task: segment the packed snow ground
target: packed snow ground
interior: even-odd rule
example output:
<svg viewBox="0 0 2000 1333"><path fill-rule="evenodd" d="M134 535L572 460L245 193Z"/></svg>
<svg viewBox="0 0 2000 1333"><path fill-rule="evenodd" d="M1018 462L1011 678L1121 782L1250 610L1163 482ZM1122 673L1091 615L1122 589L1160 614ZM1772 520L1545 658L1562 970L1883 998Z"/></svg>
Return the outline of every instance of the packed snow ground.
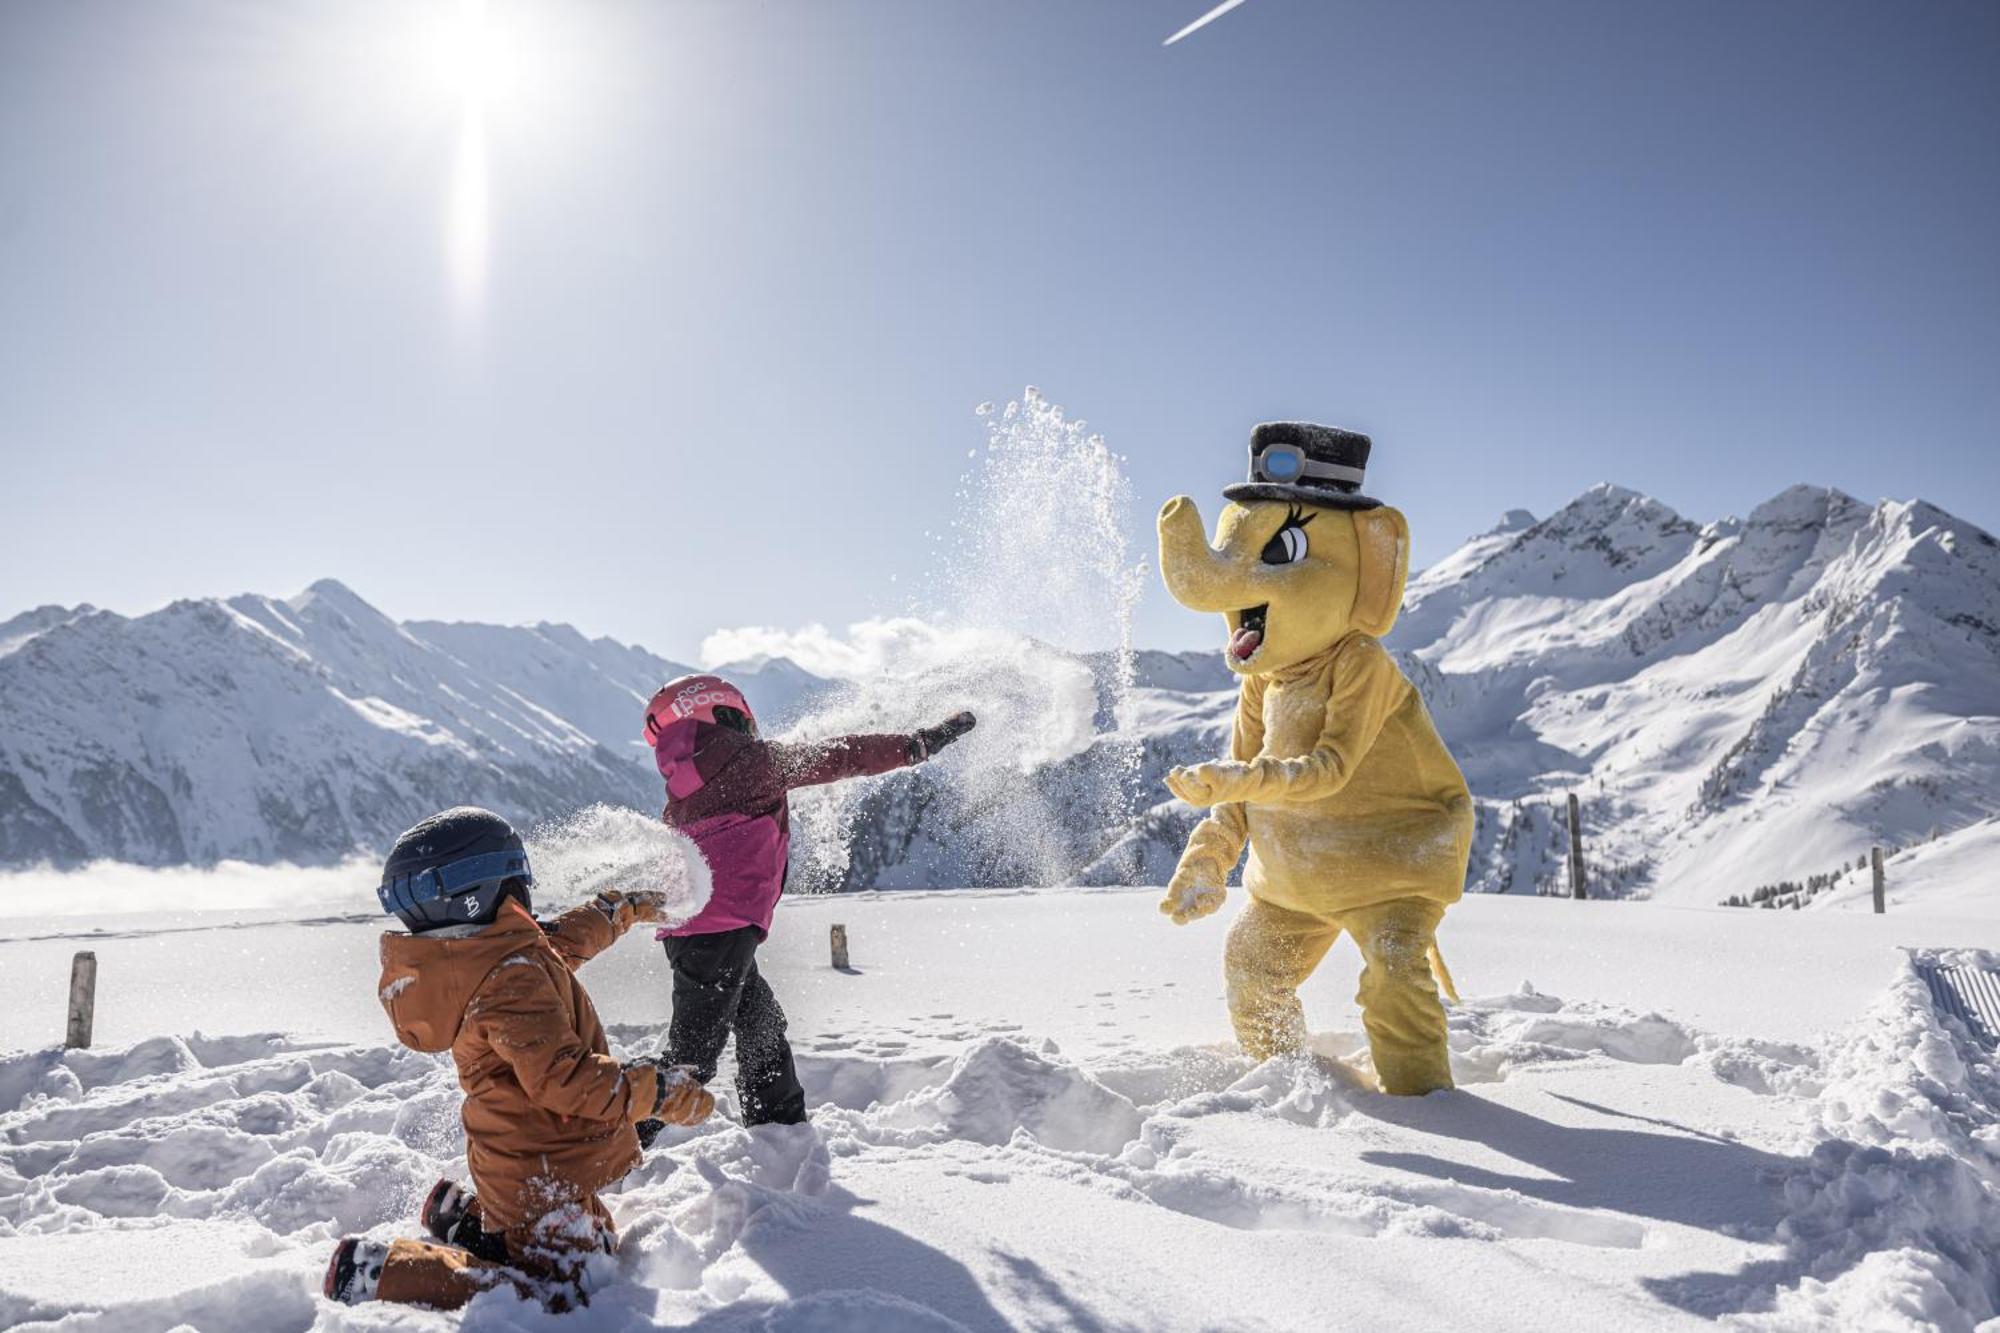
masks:
<svg viewBox="0 0 2000 1333"><path fill-rule="evenodd" d="M413 1235L415 1203L437 1176L463 1167L449 1064L394 1047L374 1000L376 919L276 920L274 911L0 919L0 1170L0 1326L61 1330L618 1329L681 1324L717 1329L1165 1329L1670 1327L1728 1315L1757 1327L1970 1328L2000 1312L2000 1074L1989 1051L1936 1019L1900 945L1952 950L1993 941L1991 923L1942 916L1751 912L1482 896L1453 909L1441 941L1467 1000L1451 1016L1458 1091L1402 1101L1366 1091L1350 947L1341 945L1305 990L1319 1057L1254 1067L1228 1042L1218 965L1226 918L1176 930L1157 916L1154 891L877 894L786 902L764 961L788 1012L814 1107L814 1131L743 1131L726 1117L667 1141L611 1200L626 1242L588 1313L557 1318L493 1292L459 1315L327 1305L316 1294L330 1239L344 1231ZM663 966L651 941L630 938L583 973L625 1051L656 1050L668 1006ZM70 954L85 946L101 960L97 1047L56 1051ZM840 921L853 939L852 971L827 966L827 928Z"/></svg>

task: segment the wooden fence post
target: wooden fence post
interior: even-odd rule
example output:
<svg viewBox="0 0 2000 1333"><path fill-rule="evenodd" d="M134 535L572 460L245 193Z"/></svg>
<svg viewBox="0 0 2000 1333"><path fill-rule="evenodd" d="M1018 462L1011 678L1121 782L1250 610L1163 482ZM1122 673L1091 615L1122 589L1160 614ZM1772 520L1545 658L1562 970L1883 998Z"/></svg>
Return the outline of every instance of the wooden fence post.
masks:
<svg viewBox="0 0 2000 1333"><path fill-rule="evenodd" d="M1572 897L1580 901L1587 898L1581 834L1579 802L1577 797L1572 791L1567 800L1570 845L1569 856L1569 869Z"/></svg>
<svg viewBox="0 0 2000 1333"><path fill-rule="evenodd" d="M1871 848L1870 861L1872 873L1873 909L1876 914L1884 914L1886 910L1886 880L1883 857L1883 849L1878 845Z"/></svg>
<svg viewBox="0 0 2000 1333"><path fill-rule="evenodd" d="M830 934L832 965L836 970L849 970L849 957L847 931L844 924L833 924Z"/></svg>
<svg viewBox="0 0 2000 1333"><path fill-rule="evenodd" d="M65 1048L86 1048L91 1045L94 1023L94 996L97 967L94 951L80 951L74 956L70 984Z"/></svg>

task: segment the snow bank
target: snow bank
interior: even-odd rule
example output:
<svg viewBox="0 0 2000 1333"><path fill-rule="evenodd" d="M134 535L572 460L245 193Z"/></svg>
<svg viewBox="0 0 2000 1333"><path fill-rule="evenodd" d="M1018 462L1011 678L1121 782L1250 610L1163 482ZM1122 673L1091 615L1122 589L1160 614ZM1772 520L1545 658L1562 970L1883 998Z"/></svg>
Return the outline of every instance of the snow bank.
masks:
<svg viewBox="0 0 2000 1333"><path fill-rule="evenodd" d="M1781 1231L1804 1271L1798 1287L1781 1294L1776 1311L1753 1322L1764 1328L1803 1329L1843 1326L1971 1328L2000 1314L2000 1064L1961 1023L1938 1014L1917 964L2000 968L2000 955L1977 950L1918 951L1866 1018L1828 1050L1824 1090L1817 1102L1809 1164L1783 1185L1788 1215Z"/></svg>

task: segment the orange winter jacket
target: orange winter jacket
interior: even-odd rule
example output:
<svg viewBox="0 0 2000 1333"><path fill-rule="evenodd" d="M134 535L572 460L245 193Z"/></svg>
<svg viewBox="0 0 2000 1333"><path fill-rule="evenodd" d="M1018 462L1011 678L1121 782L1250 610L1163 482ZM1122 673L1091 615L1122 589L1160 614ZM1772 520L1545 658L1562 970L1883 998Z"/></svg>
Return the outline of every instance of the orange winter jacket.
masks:
<svg viewBox="0 0 2000 1333"><path fill-rule="evenodd" d="M462 1112L469 1166L488 1231L530 1224L557 1197L587 1195L627 1174L642 1158L633 1124L652 1114L661 1072L649 1065L627 1069L610 1056L603 1026L573 969L608 947L636 921L632 904L618 901L611 915L591 904L571 910L545 928L510 898L491 925L473 935L384 934L380 997L403 1044L424 1052L451 1051L466 1098Z"/></svg>

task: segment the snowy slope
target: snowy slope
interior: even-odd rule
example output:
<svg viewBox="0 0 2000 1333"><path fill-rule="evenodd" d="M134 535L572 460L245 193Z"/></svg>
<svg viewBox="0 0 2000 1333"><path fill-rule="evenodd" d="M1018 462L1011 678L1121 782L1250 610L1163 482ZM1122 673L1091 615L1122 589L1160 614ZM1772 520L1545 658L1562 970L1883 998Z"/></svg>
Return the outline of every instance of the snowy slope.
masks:
<svg viewBox="0 0 2000 1333"><path fill-rule="evenodd" d="M1981 928L1949 917L1749 914L1696 910L1484 898L1455 909L1442 940L1469 999L1451 1015L1456 1092L1398 1101L1367 1091L1349 948L1341 944L1305 990L1317 1058L1253 1066L1228 1043L1217 964L1225 920L1174 929L1154 912L1155 891L889 894L790 900L762 960L789 1011L815 1130L744 1132L727 1118L674 1136L609 1198L625 1241L588 1313L553 1319L495 1292L459 1316L327 1306L315 1294L330 1239L346 1230L411 1236L414 1206L437 1175L463 1169L455 1084L446 1064L394 1048L375 1002L375 921L303 923L199 914L0 926L0 1132L0 1325L40 1331L263 1333L374 1329L1176 1330L1693 1328L1719 1316L1744 1329L1967 1329L2000 1313L2000 1175L1989 1146L2000 1127L2000 1070L1966 1032L1935 1017L1899 943L1949 951ZM630 939L583 971L623 1051L658 1049L667 989L655 948ZM70 952L85 940L99 952L104 1000L98 1050L64 1053L46 1046ZM826 929L849 926L855 971L825 966Z"/></svg>
<svg viewBox="0 0 2000 1333"><path fill-rule="evenodd" d="M690 669L609 638L588 639L569 625L543 623L528 627L418 621L404 626L413 637L442 649L466 669L567 722L605 748L648 770L654 763L636 724L648 699L663 682Z"/></svg>
<svg viewBox="0 0 2000 1333"><path fill-rule="evenodd" d="M1481 841L1474 874L1481 887L1518 889L1558 881L1560 832L1552 808L1569 789L1580 793L1601 885L1705 902L1848 867L1873 842L1897 849L1968 828L2000 812L2000 547L1989 535L1921 501L1864 505L1834 490L1794 487L1740 519L1697 527L1643 496L1601 486L1546 520L1445 562L1412 582L1409 610L1390 640L1412 669L1481 802Z"/></svg>
<svg viewBox="0 0 2000 1333"><path fill-rule="evenodd" d="M0 658L0 863L110 858L148 864L336 860L359 848L378 848L422 811L471 800L524 816L553 815L596 801L649 802L652 794L632 753L614 753L581 727L519 688L550 657L547 681L567 707L593 696L630 704L634 674L614 653L534 631L511 631L535 657L516 652L501 669L479 660L477 635L443 635L478 665L393 622L336 582L323 581L288 601L256 596L181 602L133 620L102 611L56 619Z"/></svg>

